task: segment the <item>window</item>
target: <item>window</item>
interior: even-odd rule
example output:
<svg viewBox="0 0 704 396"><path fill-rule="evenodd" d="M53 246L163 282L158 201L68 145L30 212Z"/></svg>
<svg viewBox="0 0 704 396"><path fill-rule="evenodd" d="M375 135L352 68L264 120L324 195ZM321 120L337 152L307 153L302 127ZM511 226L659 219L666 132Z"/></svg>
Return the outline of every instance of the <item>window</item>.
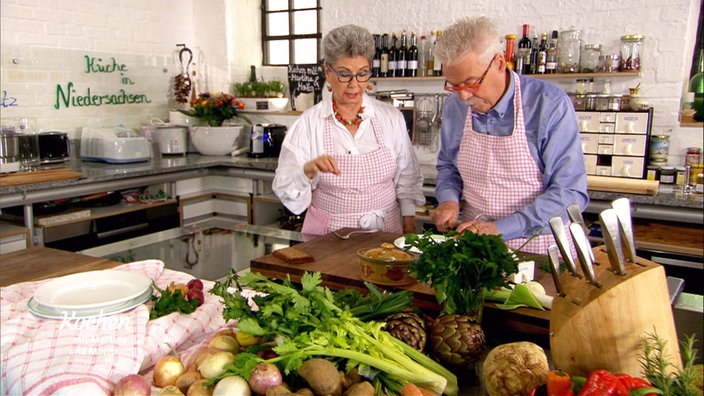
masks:
<svg viewBox="0 0 704 396"><path fill-rule="evenodd" d="M318 64L320 43L322 36L320 26L320 0L262 0L262 42L263 64L271 66L295 64Z"/></svg>

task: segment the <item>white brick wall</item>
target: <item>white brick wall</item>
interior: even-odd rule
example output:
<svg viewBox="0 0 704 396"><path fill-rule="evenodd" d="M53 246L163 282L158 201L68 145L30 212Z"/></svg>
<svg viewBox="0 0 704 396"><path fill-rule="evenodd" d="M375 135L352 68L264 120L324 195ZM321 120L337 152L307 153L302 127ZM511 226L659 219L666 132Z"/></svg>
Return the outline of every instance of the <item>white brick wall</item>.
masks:
<svg viewBox="0 0 704 396"><path fill-rule="evenodd" d="M154 117L165 119L173 105L171 97L172 77L181 70L174 60L177 43L185 43L196 52L196 82L199 90L229 90L231 82L247 78L250 64L261 65L259 37L259 0L98 0L91 2L80 0L3 0L0 4L0 83L3 96L2 117L36 116L39 128L66 130L75 138L83 125L108 126L120 123L135 128ZM355 1L323 0L323 32L342 24L357 23L375 32L407 30L421 32L443 29L457 16L492 15L505 32L520 33L522 23L528 23L539 31L565 30L573 26L582 29L584 41L600 43L606 48L618 49L620 35L638 33L646 36L642 78L613 81L613 91L618 93L640 82L642 96L655 107L654 133L672 131L671 163L682 163L685 146L702 146L702 130L678 127L678 114L690 62L700 4L699 0L653 0L595 1L557 0L471 2L464 0L359 0ZM81 94L87 88L109 93L128 88L149 96L151 104L55 109L57 85L64 85L73 81ZM87 75L81 71L84 55L117 59L129 67L128 77L135 81L135 85L126 86L116 73L105 76ZM285 68L262 68L258 72L267 78L285 78ZM559 82L566 89L571 89L571 81ZM18 106L8 106L13 97Z"/></svg>

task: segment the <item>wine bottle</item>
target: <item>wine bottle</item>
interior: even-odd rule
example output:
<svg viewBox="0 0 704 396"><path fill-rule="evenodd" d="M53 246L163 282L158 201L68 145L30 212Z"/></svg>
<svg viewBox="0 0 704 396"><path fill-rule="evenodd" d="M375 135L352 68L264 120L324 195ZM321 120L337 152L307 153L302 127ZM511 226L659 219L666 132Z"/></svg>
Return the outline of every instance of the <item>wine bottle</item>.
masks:
<svg viewBox="0 0 704 396"><path fill-rule="evenodd" d="M387 77L397 77L397 70L398 62L397 64L398 56L398 52L397 43L398 39L396 33L392 33L391 43L389 51L389 56Z"/></svg>
<svg viewBox="0 0 704 396"><path fill-rule="evenodd" d="M517 72L524 74L529 74L530 66L530 57L531 41L529 37L529 25L524 23L523 28L523 33L522 37L519 41L518 46L519 49L517 55ZM520 68L518 67L520 62Z"/></svg>
<svg viewBox="0 0 704 396"><path fill-rule="evenodd" d="M505 34L506 44L506 48L504 54L507 67L512 70L515 70L514 53L515 42L516 36L515 34Z"/></svg>
<svg viewBox="0 0 704 396"><path fill-rule="evenodd" d="M398 53L397 64L397 74L396 72L397 77L403 77L407 76L408 68L408 50L407 35L406 30L403 30L401 37L401 42Z"/></svg>
<svg viewBox="0 0 704 396"><path fill-rule="evenodd" d="M530 55L530 73L527 74L538 74L538 59L539 43L537 33L534 32L531 46Z"/></svg>
<svg viewBox="0 0 704 396"><path fill-rule="evenodd" d="M374 54L372 60L372 72L371 77L380 77L381 59L380 36L378 33L373 35L375 45Z"/></svg>
<svg viewBox="0 0 704 396"><path fill-rule="evenodd" d="M407 54L407 60L406 77L418 77L419 51L417 44L417 36L415 32L412 32L411 37L411 43L408 49Z"/></svg>
<svg viewBox="0 0 704 396"><path fill-rule="evenodd" d="M428 44L428 47L426 59L426 76L433 76L434 62L434 47L436 42L435 37L435 32L431 30L430 37Z"/></svg>
<svg viewBox="0 0 704 396"><path fill-rule="evenodd" d="M434 53L433 64L433 76L442 76L443 72L442 71L442 64L435 54ZM436 44L438 39L439 41L442 35L442 31L438 30L436 34Z"/></svg>
<svg viewBox="0 0 704 396"><path fill-rule="evenodd" d="M537 74L546 74L547 54L547 46L548 48L547 39L547 33L541 33L541 41L538 49L537 70Z"/></svg>
<svg viewBox="0 0 704 396"><path fill-rule="evenodd" d="M557 67L557 46L558 34L557 30L552 30L551 38L548 44L546 64L546 74L555 74Z"/></svg>
<svg viewBox="0 0 704 396"><path fill-rule="evenodd" d="M427 62L428 44L427 35L421 35L418 56L418 76L425 77L427 74Z"/></svg>
<svg viewBox="0 0 704 396"><path fill-rule="evenodd" d="M380 77L388 77L389 67L389 56L390 52L389 47L389 35L386 33L384 33L381 38L380 65Z"/></svg>

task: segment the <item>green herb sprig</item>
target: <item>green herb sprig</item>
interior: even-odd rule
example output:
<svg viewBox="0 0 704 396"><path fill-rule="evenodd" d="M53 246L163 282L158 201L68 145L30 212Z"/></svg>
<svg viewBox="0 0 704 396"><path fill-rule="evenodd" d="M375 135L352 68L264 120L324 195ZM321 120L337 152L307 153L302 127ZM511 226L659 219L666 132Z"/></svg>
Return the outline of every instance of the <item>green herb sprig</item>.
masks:
<svg viewBox="0 0 704 396"><path fill-rule="evenodd" d="M181 291L177 289L173 292L168 289L161 289L152 282L152 286L159 294L159 296L152 295L151 298L154 304L150 312L150 320L152 320L169 314L177 311L186 314L194 313L198 306L198 301L194 299L189 301L183 295Z"/></svg>
<svg viewBox="0 0 704 396"><path fill-rule="evenodd" d="M444 305L442 310L443 314L473 314L478 302L483 302L483 290L509 286L508 275L518 272L518 259L507 247L500 235L481 235L470 232L460 234L455 231L448 232L444 241L433 240L431 231L426 231L425 235L407 234L405 240L408 247L415 247L422 252L417 261L410 264L411 270L417 280L423 282L429 282L435 291L437 301Z"/></svg>

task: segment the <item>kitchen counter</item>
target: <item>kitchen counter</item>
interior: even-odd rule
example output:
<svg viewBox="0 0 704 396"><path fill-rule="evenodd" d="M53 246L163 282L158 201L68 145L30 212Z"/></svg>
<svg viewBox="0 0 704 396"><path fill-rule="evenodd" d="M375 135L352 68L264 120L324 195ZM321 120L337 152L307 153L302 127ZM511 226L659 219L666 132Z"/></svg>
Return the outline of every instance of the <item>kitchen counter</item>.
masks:
<svg viewBox="0 0 704 396"><path fill-rule="evenodd" d="M76 157L59 167L66 167L73 171L81 173L82 177L75 179L12 186L0 187L0 208L100 192L102 188L109 190L128 188L138 183L154 183L174 181L194 177L225 173L229 176L239 176L272 181L277 164L277 158L250 158L246 156L206 156L195 154L174 156L156 156L149 161L126 164L112 164L82 161ZM634 217L640 217L700 224L704 224L703 204L702 195L684 196L663 185L656 196L590 191L591 202L586 212L598 213L606 207L610 201L620 197L628 197L634 205ZM434 166L424 164L421 168L424 179L424 192L432 197L436 173Z"/></svg>

